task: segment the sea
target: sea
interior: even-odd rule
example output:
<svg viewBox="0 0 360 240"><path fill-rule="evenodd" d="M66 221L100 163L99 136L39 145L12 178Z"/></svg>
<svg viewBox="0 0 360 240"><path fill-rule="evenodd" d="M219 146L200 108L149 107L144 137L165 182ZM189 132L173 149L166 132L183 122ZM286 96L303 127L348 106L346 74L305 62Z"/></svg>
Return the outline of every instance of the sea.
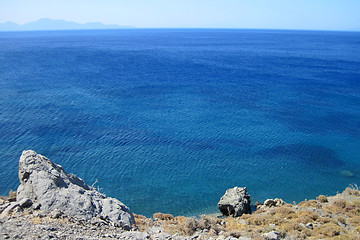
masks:
<svg viewBox="0 0 360 240"><path fill-rule="evenodd" d="M253 203L271 198L280 198L291 203L315 198L320 194L333 195L351 185L360 184L360 32L223 29L123 29L115 30L14 32L0 32L0 195L7 195L10 189L16 190L18 186L18 161L23 150L31 149L59 164L68 172L75 174L100 191L125 203L135 213L150 216L157 211L176 215L194 216L218 212L217 203L226 190L235 186L246 187Z"/></svg>

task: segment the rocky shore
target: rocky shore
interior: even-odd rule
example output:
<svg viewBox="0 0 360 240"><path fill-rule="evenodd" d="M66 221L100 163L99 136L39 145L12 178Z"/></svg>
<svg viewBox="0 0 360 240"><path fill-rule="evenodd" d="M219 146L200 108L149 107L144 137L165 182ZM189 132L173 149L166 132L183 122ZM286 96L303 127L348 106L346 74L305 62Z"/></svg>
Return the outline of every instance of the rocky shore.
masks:
<svg viewBox="0 0 360 240"><path fill-rule="evenodd" d="M133 214L128 207L116 199L110 198L99 192L93 187L86 184L83 180L72 174L66 173L62 167L54 163L45 157L30 150L23 152L19 164L19 175L20 185L17 192L10 191L9 196L0 198L0 239L174 239L178 240L189 239L221 239L225 240L243 239L351 239L360 239L360 190L356 185L349 187L342 193L332 196L321 195L316 199L306 200L297 204L289 204L280 199L269 199L263 203L257 203L257 210L251 213L250 205L250 196L245 188L235 188L227 190L224 196L219 200L219 206L222 216L204 215L199 218L179 216L174 217L170 214L155 213L152 219L141 215Z"/></svg>

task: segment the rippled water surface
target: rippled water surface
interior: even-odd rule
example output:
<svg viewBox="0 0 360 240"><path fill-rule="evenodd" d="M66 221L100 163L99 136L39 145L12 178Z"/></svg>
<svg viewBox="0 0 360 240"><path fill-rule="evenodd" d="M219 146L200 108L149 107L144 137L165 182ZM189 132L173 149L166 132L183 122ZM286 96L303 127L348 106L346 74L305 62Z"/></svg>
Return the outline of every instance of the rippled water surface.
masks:
<svg viewBox="0 0 360 240"><path fill-rule="evenodd" d="M97 180L102 192L120 199L136 213L150 216L157 211L188 215L217 212L217 202L228 187L247 186L253 202L278 197L290 202L313 198L320 194L334 194L353 183L360 184L360 33L344 32L269 31L251 30L211 30L137 30L36 32L0 33L0 195L18 187L17 166L22 150L32 149L61 165L68 171L81 177L90 185Z"/></svg>

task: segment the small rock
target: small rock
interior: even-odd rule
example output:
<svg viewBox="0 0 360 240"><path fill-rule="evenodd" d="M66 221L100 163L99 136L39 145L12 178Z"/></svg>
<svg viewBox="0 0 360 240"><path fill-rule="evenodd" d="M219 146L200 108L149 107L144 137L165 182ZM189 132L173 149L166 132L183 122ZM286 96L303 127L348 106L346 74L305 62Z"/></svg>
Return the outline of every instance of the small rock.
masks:
<svg viewBox="0 0 360 240"><path fill-rule="evenodd" d="M43 214L39 212L36 212L32 214L34 215L32 216L36 217L41 218L45 217L44 214Z"/></svg>
<svg viewBox="0 0 360 240"><path fill-rule="evenodd" d="M307 223L305 226L306 228L313 229L314 227L312 223Z"/></svg>
<svg viewBox="0 0 360 240"><path fill-rule="evenodd" d="M20 207L24 208L28 208L32 206L33 203L31 199L27 198L25 198L20 201L19 202Z"/></svg>
<svg viewBox="0 0 360 240"><path fill-rule="evenodd" d="M4 239L10 239L10 236L8 234L4 234L2 235Z"/></svg>
<svg viewBox="0 0 360 240"><path fill-rule="evenodd" d="M176 233L178 234L174 234L172 237L173 240L186 240L186 238L182 236L179 235L181 234Z"/></svg>
<svg viewBox="0 0 360 240"><path fill-rule="evenodd" d="M264 205L268 207L272 207L276 205L276 202L272 199L267 199L266 201L265 199Z"/></svg>
<svg viewBox="0 0 360 240"><path fill-rule="evenodd" d="M209 235L214 236L218 235L217 234L216 229L215 231L212 227L209 231Z"/></svg>
<svg viewBox="0 0 360 240"><path fill-rule="evenodd" d="M249 225L249 222L244 219L241 219L237 222L240 224L245 225Z"/></svg>
<svg viewBox="0 0 360 240"><path fill-rule="evenodd" d="M151 235L161 233L163 230L163 228L159 227L154 227L156 226L152 227L151 226L148 230L148 233Z"/></svg>
<svg viewBox="0 0 360 240"><path fill-rule="evenodd" d="M164 232L156 234L155 234L150 237L153 239L160 239L158 240L162 239L160 240L165 239L170 239L171 237L171 235L166 233L162 233Z"/></svg>
<svg viewBox="0 0 360 240"><path fill-rule="evenodd" d="M7 203L0 206L0 213L2 213L7 207L11 205L11 203Z"/></svg>
<svg viewBox="0 0 360 240"><path fill-rule="evenodd" d="M277 198L274 199L275 203L276 208L277 207L282 206L286 204L286 202L281 199Z"/></svg>
<svg viewBox="0 0 360 240"><path fill-rule="evenodd" d="M22 215L23 211L23 210L20 206L16 206L11 212L11 216L13 217L17 217Z"/></svg>
<svg viewBox="0 0 360 240"><path fill-rule="evenodd" d="M135 231L128 231L126 232L125 232L121 234L120 235L120 239L137 240L146 239L150 239L150 235L148 233Z"/></svg>
<svg viewBox="0 0 360 240"><path fill-rule="evenodd" d="M279 240L279 233L275 231L271 231L271 232L263 234L262 236L267 240Z"/></svg>
<svg viewBox="0 0 360 240"><path fill-rule="evenodd" d="M270 225L269 223L269 227L274 228L276 227L276 224L271 223Z"/></svg>
<svg viewBox="0 0 360 240"><path fill-rule="evenodd" d="M34 210L39 210L41 208L41 204L36 202L35 204L34 202L32 206Z"/></svg>
<svg viewBox="0 0 360 240"><path fill-rule="evenodd" d="M6 201L0 198L0 205L3 205L5 202Z"/></svg>
<svg viewBox="0 0 360 240"><path fill-rule="evenodd" d="M228 237L224 240L237 240L239 239L231 236Z"/></svg>
<svg viewBox="0 0 360 240"><path fill-rule="evenodd" d="M51 212L50 215L51 218L56 219L63 215L63 213L59 210L55 210Z"/></svg>
<svg viewBox="0 0 360 240"><path fill-rule="evenodd" d="M4 218L10 215L10 213L16 209L16 208L20 207L19 203L15 202L10 203L5 209L4 209L0 215L0 219Z"/></svg>

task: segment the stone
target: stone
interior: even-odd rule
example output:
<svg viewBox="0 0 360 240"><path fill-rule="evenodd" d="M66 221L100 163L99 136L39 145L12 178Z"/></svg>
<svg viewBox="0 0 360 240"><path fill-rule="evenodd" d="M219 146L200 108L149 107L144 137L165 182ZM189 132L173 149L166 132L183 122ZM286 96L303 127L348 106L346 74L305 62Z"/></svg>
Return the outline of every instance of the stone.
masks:
<svg viewBox="0 0 360 240"><path fill-rule="evenodd" d="M60 218L60 216L64 215L62 214L64 213L59 210L54 210L50 213L50 217L54 219L56 219Z"/></svg>
<svg viewBox="0 0 360 240"><path fill-rule="evenodd" d="M282 206L286 204L282 199L276 198L274 199L269 199L265 200L264 205L260 206L260 209L262 209L274 207L278 207Z"/></svg>
<svg viewBox="0 0 360 240"><path fill-rule="evenodd" d="M262 236L267 240L279 240L280 235L279 233L275 231L271 231L271 232L263 234Z"/></svg>
<svg viewBox="0 0 360 240"><path fill-rule="evenodd" d="M247 188L245 187L233 187L235 188L228 189L224 195L223 195L218 203L218 207L222 214L228 216L238 217L242 215L243 214L247 214L251 213L250 200L250 196L247 192Z"/></svg>
<svg viewBox="0 0 360 240"><path fill-rule="evenodd" d="M18 212L18 209L17 208L21 207L20 206L18 202L11 202L2 212L0 215L0 219L4 218L10 215L11 213L12 212L17 209Z"/></svg>
<svg viewBox="0 0 360 240"><path fill-rule="evenodd" d="M162 227L154 226L152 228L151 226L148 230L148 232L150 235L157 234L163 232L163 228Z"/></svg>
<svg viewBox="0 0 360 240"><path fill-rule="evenodd" d="M58 210L62 212L66 215L80 219L89 220L96 216L108 217L112 222L114 226L122 227L129 230L135 225L134 217L129 208L117 199L108 197L98 191L94 188L87 185L85 181L73 174L65 172L61 166L54 163L47 158L31 150L27 150L22 153L19 163L19 173L20 185L17 191L17 202L27 198L42 205L41 208L44 213L49 213L54 210Z"/></svg>
<svg viewBox="0 0 360 240"><path fill-rule="evenodd" d="M9 206L12 204L10 203L6 203L0 206L0 214Z"/></svg>
<svg viewBox="0 0 360 240"><path fill-rule="evenodd" d="M314 227L315 226L311 223L308 223L304 226L307 228L311 229L311 231Z"/></svg>
<svg viewBox="0 0 360 240"><path fill-rule="evenodd" d="M24 208L28 208L32 206L33 203L31 199L27 198L22 199L19 203L20 207Z"/></svg>
<svg viewBox="0 0 360 240"><path fill-rule="evenodd" d="M148 239L150 239L150 235L149 234L145 232L133 231L127 231L129 232L125 232L121 234L120 235L120 239L139 240Z"/></svg>
<svg viewBox="0 0 360 240"><path fill-rule="evenodd" d="M249 225L249 222L244 219L240 219L238 222L239 224L244 225Z"/></svg>
<svg viewBox="0 0 360 240"><path fill-rule="evenodd" d="M276 202L272 199L267 199L266 201L265 199L264 205L268 207L272 207L276 205Z"/></svg>
<svg viewBox="0 0 360 240"><path fill-rule="evenodd" d="M41 208L41 204L37 203L33 203L33 205L32 206L34 210L39 210Z"/></svg>

